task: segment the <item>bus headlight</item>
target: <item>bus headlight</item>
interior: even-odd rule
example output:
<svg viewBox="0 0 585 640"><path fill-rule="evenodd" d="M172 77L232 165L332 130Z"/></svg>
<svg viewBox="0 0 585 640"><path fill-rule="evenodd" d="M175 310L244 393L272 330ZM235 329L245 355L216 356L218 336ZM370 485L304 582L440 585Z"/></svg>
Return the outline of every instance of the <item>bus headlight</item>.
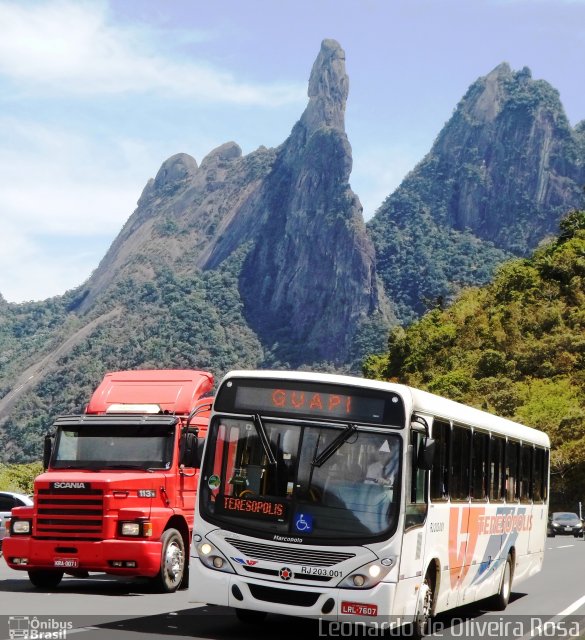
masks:
<svg viewBox="0 0 585 640"><path fill-rule="evenodd" d="M10 531L12 535L22 535L31 534L32 524L30 520L22 519L16 519L12 518L10 525Z"/></svg>
<svg viewBox="0 0 585 640"><path fill-rule="evenodd" d="M342 588L357 589L366 589L371 588L378 584L391 570L395 564L395 559L385 558L383 564L379 561L372 562L360 568L349 575L339 582L337 586Z"/></svg>
<svg viewBox="0 0 585 640"><path fill-rule="evenodd" d="M217 570L230 573L235 573L235 572L231 565L223 554L213 545L206 541L196 545L196 548L199 558L204 565L211 569Z"/></svg>

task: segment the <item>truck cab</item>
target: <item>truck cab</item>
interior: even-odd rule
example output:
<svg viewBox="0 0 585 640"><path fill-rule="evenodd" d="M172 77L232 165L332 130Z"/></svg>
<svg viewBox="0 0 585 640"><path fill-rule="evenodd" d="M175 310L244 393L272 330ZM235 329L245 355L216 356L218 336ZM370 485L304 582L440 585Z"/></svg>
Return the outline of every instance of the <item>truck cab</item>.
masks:
<svg viewBox="0 0 585 640"><path fill-rule="evenodd" d="M65 573L84 575L94 572L151 578L162 592L172 592L187 583L189 543L192 531L200 452L207 428L212 402L213 375L207 372L187 370L140 370L108 373L92 396L83 414L57 417L45 443L45 472L35 479L34 505L13 509L8 537L4 541L4 556L10 568L27 571L32 584L41 588L56 588Z"/></svg>

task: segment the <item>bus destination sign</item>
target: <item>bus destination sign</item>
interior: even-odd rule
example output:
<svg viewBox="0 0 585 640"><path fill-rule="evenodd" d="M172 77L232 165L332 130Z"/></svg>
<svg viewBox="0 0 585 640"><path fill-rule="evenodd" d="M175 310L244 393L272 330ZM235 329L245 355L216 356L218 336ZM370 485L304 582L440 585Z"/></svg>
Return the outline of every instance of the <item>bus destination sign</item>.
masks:
<svg viewBox="0 0 585 640"><path fill-rule="evenodd" d="M314 389L276 387L263 387L238 385L234 402L238 409L264 413L280 413L327 417L348 420L358 420L378 423L383 421L385 402L383 398L359 396Z"/></svg>
<svg viewBox="0 0 585 640"><path fill-rule="evenodd" d="M233 514L239 514L278 521L282 521L286 518L288 505L283 501L277 501L253 498L241 498L224 495L218 495L215 504L216 512L228 515Z"/></svg>

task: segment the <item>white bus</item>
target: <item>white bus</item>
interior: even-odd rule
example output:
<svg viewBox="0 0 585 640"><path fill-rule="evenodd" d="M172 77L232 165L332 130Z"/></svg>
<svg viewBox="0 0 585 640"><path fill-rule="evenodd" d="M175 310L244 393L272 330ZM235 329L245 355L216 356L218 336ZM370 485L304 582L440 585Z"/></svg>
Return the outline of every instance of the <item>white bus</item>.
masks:
<svg viewBox="0 0 585 640"><path fill-rule="evenodd" d="M190 600L233 607L241 621L258 622L268 613L321 618L328 621L403 624L409 621L413 634L424 635L434 614L487 597L495 609L506 608L512 587L541 569L546 539L549 471L549 440L545 433L408 386L339 375L276 371L233 371L223 379L215 400L202 463L191 557Z"/></svg>

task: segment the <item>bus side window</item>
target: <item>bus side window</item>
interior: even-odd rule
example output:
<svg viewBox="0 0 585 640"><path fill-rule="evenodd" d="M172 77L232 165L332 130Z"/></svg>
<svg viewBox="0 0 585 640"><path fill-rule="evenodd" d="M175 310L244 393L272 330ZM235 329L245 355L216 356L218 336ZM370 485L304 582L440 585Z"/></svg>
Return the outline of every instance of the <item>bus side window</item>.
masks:
<svg viewBox="0 0 585 640"><path fill-rule="evenodd" d="M472 438L472 469L471 496L473 500L481 501L486 499L488 491L487 481L488 475L488 459L489 437L487 433L474 431Z"/></svg>
<svg viewBox="0 0 585 640"><path fill-rule="evenodd" d="M521 444L521 458L520 481L520 500L524 503L530 503L532 499L532 486L533 464L533 446L526 444Z"/></svg>
<svg viewBox="0 0 585 640"><path fill-rule="evenodd" d="M508 441L507 440L505 452L505 466L506 472L505 476L506 480L505 488L506 494L505 494L507 502L517 502L519 495L519 454L520 446L518 442Z"/></svg>
<svg viewBox="0 0 585 640"><path fill-rule="evenodd" d="M427 474L426 470L418 468L417 463L419 450L423 443L424 438L423 434L414 431L411 432L409 464L410 466L410 490L409 499L406 505L405 520L405 531L412 527L423 525L426 518L427 510L427 492L426 485Z"/></svg>
<svg viewBox="0 0 585 640"><path fill-rule="evenodd" d="M549 485L549 479L550 451L545 449L544 456L544 475L543 490L543 494L542 498L545 503L548 499Z"/></svg>
<svg viewBox="0 0 585 640"><path fill-rule="evenodd" d="M470 470L471 448L471 430L460 426L454 426L452 434L452 452L451 469L452 467L451 479L450 496L452 500L468 500L470 491Z"/></svg>
<svg viewBox="0 0 585 640"><path fill-rule="evenodd" d="M435 441L435 452L431 474L431 498L433 501L444 500L448 499L449 489L449 461L450 439L450 424L445 422L434 420L432 428L432 436Z"/></svg>
<svg viewBox="0 0 585 640"><path fill-rule="evenodd" d="M547 476L546 460L545 455L545 450L536 447L534 454L535 461L534 468L533 491L533 498L534 502L541 503L545 500L545 487Z"/></svg>
<svg viewBox="0 0 585 640"><path fill-rule="evenodd" d="M497 436L492 436L490 440L490 453L489 476L489 497L491 502L499 502L503 500L504 496L504 485L503 481L504 473L504 460L505 440Z"/></svg>

